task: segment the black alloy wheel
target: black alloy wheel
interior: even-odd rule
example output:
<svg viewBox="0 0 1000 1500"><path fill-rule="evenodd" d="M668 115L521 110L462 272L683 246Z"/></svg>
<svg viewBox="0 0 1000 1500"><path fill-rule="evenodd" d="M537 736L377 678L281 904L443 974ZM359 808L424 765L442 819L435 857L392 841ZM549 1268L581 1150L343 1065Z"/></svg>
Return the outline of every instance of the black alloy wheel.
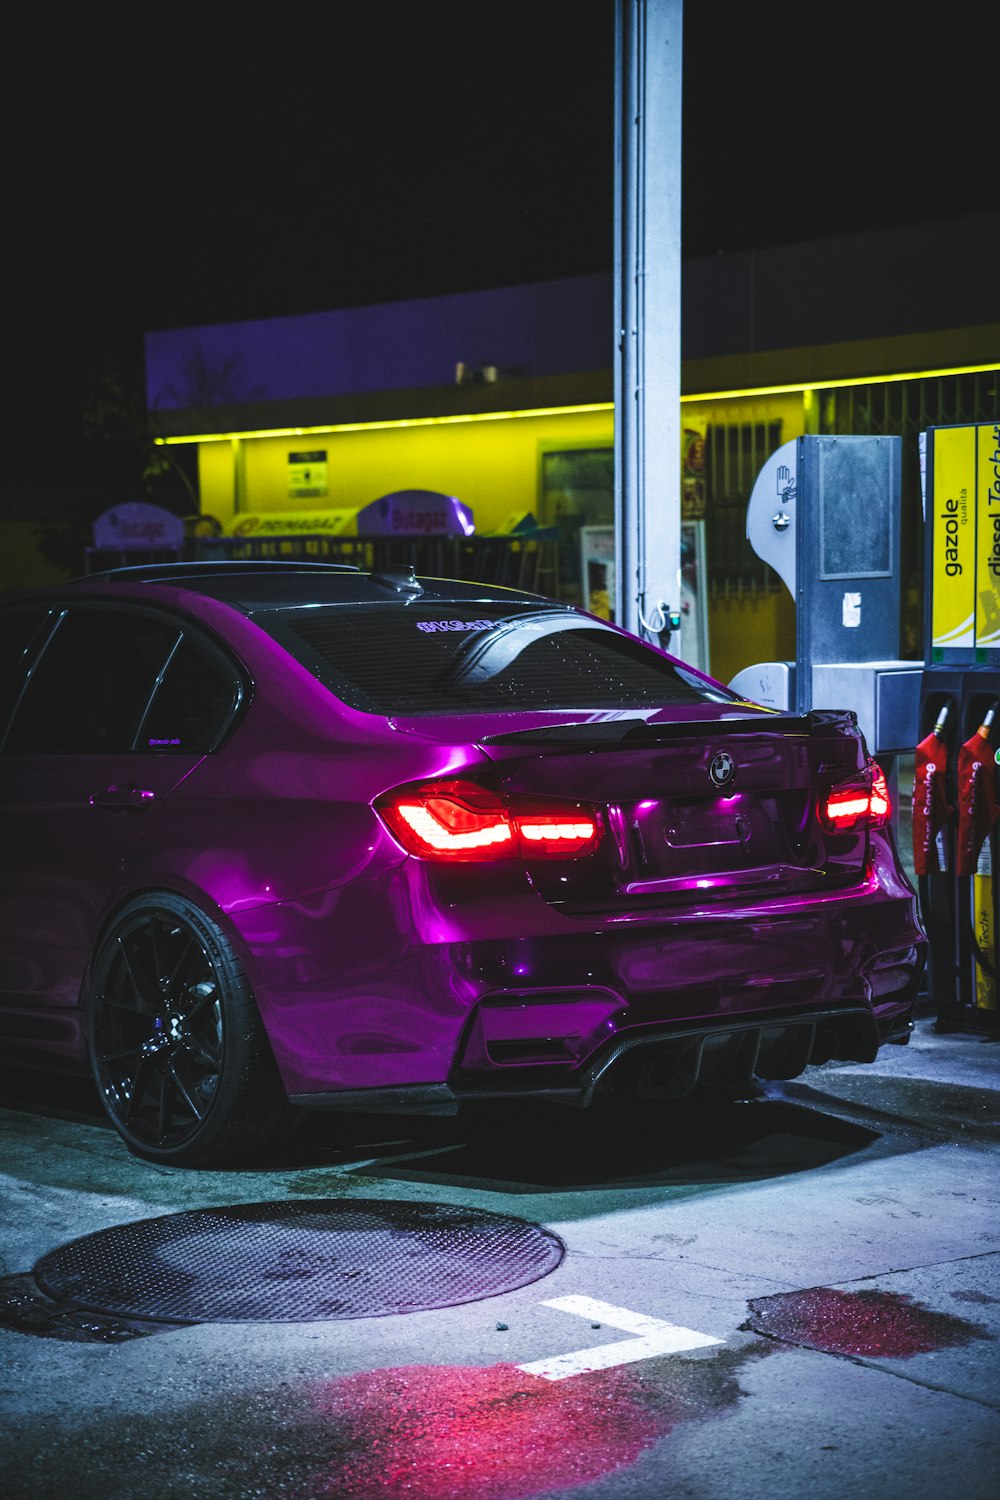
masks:
<svg viewBox="0 0 1000 1500"><path fill-rule="evenodd" d="M113 1124L134 1153L150 1160L178 1165L210 1165L277 1142L284 1135L291 1115L250 988L232 944L216 923L187 900L166 892L137 898L120 912L102 941L93 966L89 1010L89 1041L92 1068L103 1104Z"/></svg>

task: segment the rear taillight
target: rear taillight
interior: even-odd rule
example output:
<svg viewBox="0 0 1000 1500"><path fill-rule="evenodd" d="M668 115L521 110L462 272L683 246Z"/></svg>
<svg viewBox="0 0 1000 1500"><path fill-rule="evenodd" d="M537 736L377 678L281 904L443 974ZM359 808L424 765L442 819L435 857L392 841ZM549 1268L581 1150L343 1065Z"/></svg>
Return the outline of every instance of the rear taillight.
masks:
<svg viewBox="0 0 1000 1500"><path fill-rule="evenodd" d="M523 798L505 799L497 786L457 778L426 781L396 788L375 800L374 807L395 838L408 853L427 860L481 862L520 856L528 859L577 857L592 852L601 840L601 823L596 809L574 801Z"/></svg>
<svg viewBox="0 0 1000 1500"><path fill-rule="evenodd" d="M840 831L884 826L891 817L891 804L886 778L880 766L871 760L862 775L832 787L820 802L819 810L820 820L829 831Z"/></svg>

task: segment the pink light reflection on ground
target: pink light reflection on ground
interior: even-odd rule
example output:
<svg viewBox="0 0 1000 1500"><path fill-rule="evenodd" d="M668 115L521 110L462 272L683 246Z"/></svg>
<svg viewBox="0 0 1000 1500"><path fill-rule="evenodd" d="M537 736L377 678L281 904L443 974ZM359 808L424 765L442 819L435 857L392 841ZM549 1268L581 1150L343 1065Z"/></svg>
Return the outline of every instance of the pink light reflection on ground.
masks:
<svg viewBox="0 0 1000 1500"><path fill-rule="evenodd" d="M307 1398L328 1433L329 1456L294 1500L452 1500L522 1500L589 1483L631 1465L680 1424L725 1412L741 1394L724 1355L701 1361L650 1361L644 1369L621 1367L554 1382L529 1376L510 1363L484 1367L419 1365L363 1372L308 1387ZM755 1358L784 1347L805 1346L830 1354L902 1358L968 1342L987 1333L975 1325L925 1307L904 1294L817 1288L751 1301L752 1317L742 1328L770 1337L755 1346Z"/></svg>
<svg viewBox="0 0 1000 1500"><path fill-rule="evenodd" d="M489 1367L414 1366L368 1372L333 1381L314 1396L322 1412L335 1423L337 1458L328 1475L314 1475L310 1494L343 1497L404 1497L420 1500L514 1500L589 1482L631 1463L687 1415L682 1404L645 1391L642 1379L629 1369L614 1369L555 1383L528 1375L508 1363Z"/></svg>
<svg viewBox="0 0 1000 1500"><path fill-rule="evenodd" d="M977 1337L987 1337L986 1330L951 1315L935 1312L903 1294L872 1289L849 1291L821 1287L754 1300L749 1303L753 1315L743 1327L781 1340L830 1353L868 1357L904 1358L945 1348L967 1344Z"/></svg>

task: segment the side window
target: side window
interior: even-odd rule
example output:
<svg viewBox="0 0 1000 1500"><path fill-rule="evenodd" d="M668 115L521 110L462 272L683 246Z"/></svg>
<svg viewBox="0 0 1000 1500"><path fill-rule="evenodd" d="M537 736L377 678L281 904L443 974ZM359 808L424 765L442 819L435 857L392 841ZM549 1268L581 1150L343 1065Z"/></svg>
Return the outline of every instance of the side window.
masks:
<svg viewBox="0 0 1000 1500"><path fill-rule="evenodd" d="M141 729L138 747L156 752L195 753L210 748L228 720L239 699L240 687L236 676L185 637L171 658Z"/></svg>
<svg viewBox="0 0 1000 1500"><path fill-rule="evenodd" d="M0 740L22 683L23 670L31 648L42 627L50 618L48 610L38 608L0 614Z"/></svg>
<svg viewBox="0 0 1000 1500"><path fill-rule="evenodd" d="M72 609L63 617L35 666L19 704L4 747L8 754L121 753L130 750L158 677L179 636L178 628L128 610Z"/></svg>

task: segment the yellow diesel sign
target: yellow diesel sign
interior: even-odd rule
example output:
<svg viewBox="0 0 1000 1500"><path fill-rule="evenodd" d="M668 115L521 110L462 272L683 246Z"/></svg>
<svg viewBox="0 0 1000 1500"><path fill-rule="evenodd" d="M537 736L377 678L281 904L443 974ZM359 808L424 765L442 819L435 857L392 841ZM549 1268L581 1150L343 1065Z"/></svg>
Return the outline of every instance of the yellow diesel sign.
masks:
<svg viewBox="0 0 1000 1500"><path fill-rule="evenodd" d="M981 424L977 430L978 462L977 466L976 591L975 643L977 648L1000 647L1000 424Z"/></svg>
<svg viewBox="0 0 1000 1500"><path fill-rule="evenodd" d="M975 635L977 427L935 428L933 444L933 512L929 520L933 528L933 589L931 619L931 647L973 648Z"/></svg>

